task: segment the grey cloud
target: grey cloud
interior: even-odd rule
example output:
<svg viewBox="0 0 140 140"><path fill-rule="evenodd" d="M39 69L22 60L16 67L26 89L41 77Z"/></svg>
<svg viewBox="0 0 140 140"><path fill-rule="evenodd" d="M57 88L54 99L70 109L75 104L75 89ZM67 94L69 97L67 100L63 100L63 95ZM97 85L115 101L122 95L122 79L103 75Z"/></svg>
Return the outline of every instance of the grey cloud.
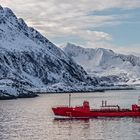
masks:
<svg viewBox="0 0 140 140"><path fill-rule="evenodd" d="M18 16L19 17L23 17L28 24L36 28L49 38L53 38L61 36L61 37L72 36L78 36L85 41L90 42L97 41L99 40L104 42L105 40L108 41L112 39L112 36L107 33L94 31L90 31L89 29L92 28L107 25L119 24L123 18L128 18L124 15L120 16L116 15L100 16L92 15L87 15L91 12L97 11L101 11L110 8L133 8L140 7L140 1L136 0L83 0L0 0L0 2L3 6L7 6L11 8Z"/></svg>

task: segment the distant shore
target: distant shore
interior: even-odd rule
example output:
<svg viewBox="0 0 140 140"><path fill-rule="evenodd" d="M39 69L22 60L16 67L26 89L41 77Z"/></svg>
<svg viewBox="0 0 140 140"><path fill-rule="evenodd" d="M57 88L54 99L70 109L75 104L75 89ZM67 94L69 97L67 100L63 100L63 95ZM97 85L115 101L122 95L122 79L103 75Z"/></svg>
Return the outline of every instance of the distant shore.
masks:
<svg viewBox="0 0 140 140"><path fill-rule="evenodd" d="M40 96L39 95L35 93L36 94L25 95L25 94L17 96L12 95L6 96L8 95L4 96L0 96L0 100L9 100L21 98L32 98Z"/></svg>
<svg viewBox="0 0 140 140"><path fill-rule="evenodd" d="M38 97L40 93L41 94L63 94L67 93L65 94L70 93L89 93L100 92L104 92L110 90L136 90L136 87L126 86L113 86L115 87L111 86L113 87L102 87L98 88L100 87L94 89L90 89L89 91L87 90L83 91L85 90L73 91L75 90L71 91L54 91L56 92L52 91L54 92L43 91L39 90L41 91L31 92L34 94L29 94L25 95L27 94L22 94L18 96L10 95L6 96L8 95L4 96L0 96L0 100L9 100L21 98L31 98Z"/></svg>
<svg viewBox="0 0 140 140"><path fill-rule="evenodd" d="M103 87L99 89L99 88L91 90L87 91L89 90L83 91L84 90L80 91L66 91L62 92L64 91L56 92L51 92L45 91L35 92L38 94L54 94L52 93L56 94L60 94L71 93L86 93L99 92L103 92L111 90L136 90L136 88L134 87L127 87L123 86L121 87Z"/></svg>

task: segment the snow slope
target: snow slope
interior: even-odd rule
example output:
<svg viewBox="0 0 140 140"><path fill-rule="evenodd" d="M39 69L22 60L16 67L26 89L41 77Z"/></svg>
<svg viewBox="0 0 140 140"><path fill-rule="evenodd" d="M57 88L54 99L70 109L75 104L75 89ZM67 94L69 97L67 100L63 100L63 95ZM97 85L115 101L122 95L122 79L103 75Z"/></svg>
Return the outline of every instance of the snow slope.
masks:
<svg viewBox="0 0 140 140"><path fill-rule="evenodd" d="M19 89L35 88L46 88L52 87L51 91L65 91L67 89L78 90L73 88L72 89L73 85L83 83L88 83L88 85L91 81L93 85L98 83L93 83L94 81L89 78L87 74L82 67L77 64L60 49L57 47L46 38L33 28L32 27L28 27L24 20L20 18L20 19L16 17L14 13L8 8L0 7L0 88L1 94L5 86L5 92L2 93L6 93L13 95L20 95ZM7 87L14 89L14 93L12 92L9 93L9 90L6 91ZM54 90L52 89L54 84L55 86Z"/></svg>
<svg viewBox="0 0 140 140"><path fill-rule="evenodd" d="M140 57L139 57L132 55L128 55L118 54L110 50L102 48L98 48L94 49L90 48L83 48L79 46L77 46L73 44L68 43L64 49L63 49L65 53L66 53L80 65L86 70L89 75L98 77L99 78L99 82L109 82L115 84L140 84Z"/></svg>

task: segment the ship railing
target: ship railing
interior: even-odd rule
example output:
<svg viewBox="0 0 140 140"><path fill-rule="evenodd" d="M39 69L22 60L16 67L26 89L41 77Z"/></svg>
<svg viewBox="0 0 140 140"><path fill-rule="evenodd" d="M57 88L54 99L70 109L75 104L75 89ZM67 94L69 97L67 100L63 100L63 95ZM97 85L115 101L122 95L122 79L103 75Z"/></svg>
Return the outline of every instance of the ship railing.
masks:
<svg viewBox="0 0 140 140"><path fill-rule="evenodd" d="M120 106L118 105L104 105L106 106L101 106L101 109L111 109L120 110Z"/></svg>
<svg viewBox="0 0 140 140"><path fill-rule="evenodd" d="M119 111L127 112L128 111L132 111L132 110L125 108L127 109L122 109Z"/></svg>
<svg viewBox="0 0 140 140"><path fill-rule="evenodd" d="M91 109L91 111L104 112L118 112L120 110L116 109L111 109L108 108L104 109Z"/></svg>
<svg viewBox="0 0 140 140"><path fill-rule="evenodd" d="M123 112L132 111L129 109L125 109L111 108L103 108L99 109L92 109L89 111L94 111L101 112L99 111L106 112Z"/></svg>
<svg viewBox="0 0 140 140"><path fill-rule="evenodd" d="M57 105L53 106L53 108L57 108L62 107L72 108L72 106L64 105Z"/></svg>

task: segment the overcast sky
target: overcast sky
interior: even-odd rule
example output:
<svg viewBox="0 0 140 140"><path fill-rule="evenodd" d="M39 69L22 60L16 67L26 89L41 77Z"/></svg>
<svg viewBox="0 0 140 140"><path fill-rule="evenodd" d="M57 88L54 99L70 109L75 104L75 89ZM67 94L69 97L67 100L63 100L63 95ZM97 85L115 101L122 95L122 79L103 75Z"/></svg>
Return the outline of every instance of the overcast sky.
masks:
<svg viewBox="0 0 140 140"><path fill-rule="evenodd" d="M90 47L94 48L99 47L110 48L117 51L130 52L134 52L140 54L140 0L0 0L0 5L4 6L11 8L18 17L22 17L26 22L30 26L34 27L54 43L59 46L65 44L69 42L86 47Z"/></svg>

